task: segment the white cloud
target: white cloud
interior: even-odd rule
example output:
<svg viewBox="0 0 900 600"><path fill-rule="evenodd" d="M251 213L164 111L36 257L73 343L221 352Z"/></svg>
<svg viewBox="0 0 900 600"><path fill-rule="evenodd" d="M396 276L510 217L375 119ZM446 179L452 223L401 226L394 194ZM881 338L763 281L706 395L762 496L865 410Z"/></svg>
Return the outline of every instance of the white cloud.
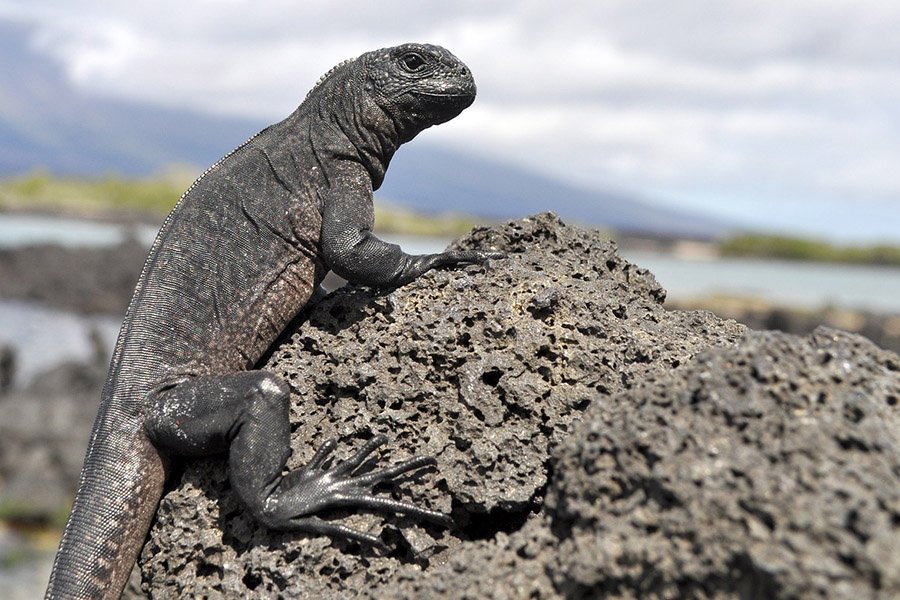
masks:
<svg viewBox="0 0 900 600"><path fill-rule="evenodd" d="M38 45L65 65L74 82L91 91L168 104L277 119L292 109L320 74L339 60L376 47L417 39L444 44L469 63L479 83L479 101L455 122L428 133L428 137L590 184L608 183L655 192L676 203L728 191L752 212L781 201L778 190L813 203L823 197L876 206L900 195L900 113L900 3L877 0L681 0L442 1L212 1L167 0L113 5L100 0L32 0L0 3L0 15L34 21L38 27Z"/></svg>

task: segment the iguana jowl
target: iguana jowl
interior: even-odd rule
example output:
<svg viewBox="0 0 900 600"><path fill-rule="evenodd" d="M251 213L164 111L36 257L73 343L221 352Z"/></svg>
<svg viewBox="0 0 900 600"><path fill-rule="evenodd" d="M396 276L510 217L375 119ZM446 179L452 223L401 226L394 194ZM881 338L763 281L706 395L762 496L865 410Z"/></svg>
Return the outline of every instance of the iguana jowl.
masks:
<svg viewBox="0 0 900 600"><path fill-rule="evenodd" d="M304 468L281 476L289 454L289 388L271 373L254 370L256 363L309 299L329 268L350 281L385 289L409 282L434 267L485 261L492 253L456 252L413 256L373 236L372 191L380 186L394 150L426 128L453 118L475 100L475 82L465 65L443 48L418 43L368 52L329 71L290 117L264 130L211 167L188 190L165 221L151 249L118 338L73 507L50 578L46 598L116 598L121 594L161 497L169 456L197 456L227 451L231 486L253 516L269 527L375 540L372 536L315 517L314 512L337 505L391 510L441 522L445 515L372 494L374 484L433 462L430 457L417 457L381 471L356 476L355 471L384 439L377 435L347 461L325 470L322 465L336 444L328 441Z"/></svg>

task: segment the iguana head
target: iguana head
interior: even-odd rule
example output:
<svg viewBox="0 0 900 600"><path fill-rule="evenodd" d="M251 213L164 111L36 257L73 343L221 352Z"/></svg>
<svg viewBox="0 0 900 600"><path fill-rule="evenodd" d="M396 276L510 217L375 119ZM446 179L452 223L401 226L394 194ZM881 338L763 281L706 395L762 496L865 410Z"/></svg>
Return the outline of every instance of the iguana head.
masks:
<svg viewBox="0 0 900 600"><path fill-rule="evenodd" d="M475 81L466 65L444 48L433 45L412 43L371 52L360 57L365 67L365 89L371 97L393 120L403 141L407 141L426 128L450 120L473 103L476 93Z"/></svg>

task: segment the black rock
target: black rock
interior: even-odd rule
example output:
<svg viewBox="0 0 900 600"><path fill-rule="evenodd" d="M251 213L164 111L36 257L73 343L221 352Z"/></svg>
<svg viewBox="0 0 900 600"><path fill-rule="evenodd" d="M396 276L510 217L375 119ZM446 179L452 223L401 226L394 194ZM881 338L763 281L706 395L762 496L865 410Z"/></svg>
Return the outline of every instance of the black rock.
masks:
<svg viewBox="0 0 900 600"><path fill-rule="evenodd" d="M556 557L546 562L556 589L567 597L635 597L848 598L897 597L900 592L900 424L900 359L859 336L821 328L805 339L776 332L751 333L735 347L706 351L677 372L650 375L637 387L589 409L581 426L556 450L553 479L546 506L559 539Z"/></svg>
<svg viewBox="0 0 900 600"><path fill-rule="evenodd" d="M648 379L665 377L709 347L734 344L746 329L707 313L669 312L661 306L665 293L650 273L625 261L599 233L566 226L552 215L542 215L500 227L479 229L456 245L462 248L490 248L507 252L509 258L454 271L436 271L388 295L349 285L324 298L271 356L266 367L284 377L294 390L292 468L303 464L327 438L342 437L346 453L375 433L390 437L384 463L420 454L435 455L439 465L384 492L452 514L459 527L449 531L389 515L332 515L359 529L379 531L394 550L386 554L338 540L267 531L249 519L229 489L223 460L189 463L180 485L166 495L142 557L144 587L155 597L200 596L215 597L305 597L453 595L466 588L476 596L505 592L512 585L534 586L540 595L554 595L557 584L546 576L546 562L562 541L544 502L555 473L553 451L570 437L587 410L607 407L612 397ZM461 569L471 569L469 585L457 578Z"/></svg>
<svg viewBox="0 0 900 600"><path fill-rule="evenodd" d="M13 389L0 398L0 512L5 520L47 525L58 523L68 512L78 481L90 431L99 405L99 392L106 375L106 362L96 361L90 364L65 363L37 375L25 389Z"/></svg>
<svg viewBox="0 0 900 600"><path fill-rule="evenodd" d="M37 301L45 305L78 313L124 315L148 251L146 245L128 238L125 242L112 246L74 248L55 245L40 245L0 249L0 298Z"/></svg>

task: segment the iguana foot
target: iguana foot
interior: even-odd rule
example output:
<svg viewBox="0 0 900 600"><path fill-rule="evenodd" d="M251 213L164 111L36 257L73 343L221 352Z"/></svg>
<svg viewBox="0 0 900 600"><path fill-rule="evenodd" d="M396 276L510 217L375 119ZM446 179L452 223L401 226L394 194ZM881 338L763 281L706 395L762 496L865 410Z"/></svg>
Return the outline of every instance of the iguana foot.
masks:
<svg viewBox="0 0 900 600"><path fill-rule="evenodd" d="M437 463L433 457L418 456L384 469L360 474L356 473L375 450L388 440L384 435L376 435L344 462L326 467L327 460L337 446L337 440L332 439L323 444L307 465L284 476L273 493L267 498L259 518L270 527L286 530L298 530L353 539L380 546L379 537L309 515L323 510L343 507L358 507L399 513L451 527L452 519L443 513L418 507L410 503L374 495L373 488L379 483L392 480L398 476Z"/></svg>
<svg viewBox="0 0 900 600"><path fill-rule="evenodd" d="M437 254L425 255L418 257L419 261L416 267L423 272L435 268L471 264L480 264L492 259L503 259L507 257L506 253L493 251L477 251L453 250Z"/></svg>

